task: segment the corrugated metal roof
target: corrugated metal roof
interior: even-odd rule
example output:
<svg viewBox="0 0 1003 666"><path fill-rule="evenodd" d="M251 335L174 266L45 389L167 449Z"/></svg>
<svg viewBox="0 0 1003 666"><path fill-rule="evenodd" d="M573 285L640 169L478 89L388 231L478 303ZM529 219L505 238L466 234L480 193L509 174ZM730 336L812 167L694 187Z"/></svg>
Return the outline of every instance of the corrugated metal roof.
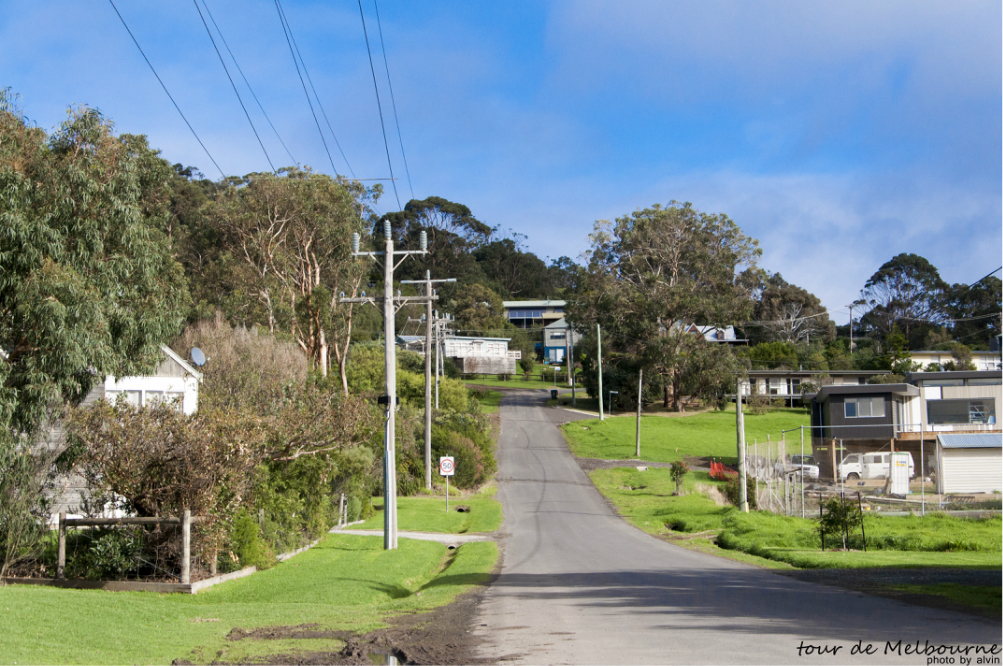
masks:
<svg viewBox="0 0 1003 666"><path fill-rule="evenodd" d="M566 300L527 300L525 301L503 301L503 307L507 309L528 308L551 307L562 307L566 305Z"/></svg>
<svg viewBox="0 0 1003 666"><path fill-rule="evenodd" d="M1003 433L956 433L954 434L938 434L938 440L943 448L999 448L1003 447Z"/></svg>

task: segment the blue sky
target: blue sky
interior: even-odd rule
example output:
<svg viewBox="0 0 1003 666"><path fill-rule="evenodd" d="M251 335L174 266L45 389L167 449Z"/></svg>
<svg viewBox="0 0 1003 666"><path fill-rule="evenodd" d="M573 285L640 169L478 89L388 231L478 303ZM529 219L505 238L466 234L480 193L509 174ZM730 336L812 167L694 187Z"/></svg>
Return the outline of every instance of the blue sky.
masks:
<svg viewBox="0 0 1003 666"><path fill-rule="evenodd" d="M1001 245L1001 99L1003 10L998 2L573 2L382 1L379 8L414 197L440 196L468 205L482 221L527 235L527 246L542 257L581 256L594 222L669 200L691 201L701 211L726 213L762 245L762 266L819 295L839 322L869 275L900 251L924 255L952 282L972 282L1001 265ZM109 4L101 0L18 3L7 1L0 15L0 84L20 94L26 115L45 129L60 123L69 104L99 107L124 132L145 133L168 160L197 166L210 177L219 177L148 69ZM191 2L115 2L176 100L225 172L235 175L268 168ZM357 178L386 177L388 170L357 0L285 1L283 5L334 130ZM295 159L331 173L271 1L207 0L209 8ZM411 197L390 110L372 0L364 0L401 202ZM255 108L251 113L275 162L290 161ZM332 145L336 169L350 170ZM391 190L380 209L397 209Z"/></svg>

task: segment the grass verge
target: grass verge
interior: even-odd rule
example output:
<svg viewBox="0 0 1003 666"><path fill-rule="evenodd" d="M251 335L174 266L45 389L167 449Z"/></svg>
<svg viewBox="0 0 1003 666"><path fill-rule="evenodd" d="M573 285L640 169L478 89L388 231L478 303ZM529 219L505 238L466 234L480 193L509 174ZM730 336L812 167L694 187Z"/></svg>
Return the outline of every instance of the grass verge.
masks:
<svg viewBox="0 0 1003 666"><path fill-rule="evenodd" d="M445 507L445 497L441 495L437 497L398 497L398 530L410 531L438 532L452 534L493 532L500 528L502 520L502 507L498 501L486 493L470 496L455 496L451 494L448 514ZM381 505L377 505L377 513L363 524L353 527L357 529L382 529L384 517ZM467 507L471 510L465 512L456 511L460 507Z"/></svg>
<svg viewBox="0 0 1003 666"><path fill-rule="evenodd" d="M742 514L733 507L720 503L719 484L703 472L693 472L685 477L682 496L672 496L675 486L665 468L638 471L634 467L594 470L590 475L597 488L613 503L624 518L642 530L688 547L711 551L716 543L717 553L728 556L739 553L773 563L801 568L916 567L995 568L1003 565L1001 554L1001 520L999 516L981 519L958 518L941 514L896 517L867 515L864 519L869 551L822 551L814 520L756 512Z"/></svg>
<svg viewBox="0 0 1003 666"><path fill-rule="evenodd" d="M688 457L714 457L727 464L736 464L735 411L713 411L678 417L641 416L641 459L656 462L670 462ZM573 454L578 457L612 459L629 459L635 457L635 420L631 418L610 418L603 421L593 420L574 421L561 427ZM803 409L778 409L763 415L745 415L746 442L751 446L755 439L764 443L768 434L774 442L780 439L780 432L811 424L809 415ZM800 440L796 431L787 440L788 453L800 452Z"/></svg>
<svg viewBox="0 0 1003 666"><path fill-rule="evenodd" d="M233 662L251 661L263 648L260 641L228 641L225 636L233 629L312 624L322 628L365 632L382 626L389 615L427 611L451 602L457 595L487 581L499 554L495 543L469 543L452 552L437 543L402 539L397 550L383 551L381 537L361 537L333 534L309 551L265 571L191 595L63 589L13 585L0 588L0 654L4 663L66 664L168 663L177 658L205 664L217 659ZM338 650L337 641L328 641L320 649ZM276 645L266 646L274 655Z"/></svg>
<svg viewBox="0 0 1003 666"><path fill-rule="evenodd" d="M488 390L483 392L483 397L478 397L482 413L489 414L499 413L500 401L504 394L500 391L492 391Z"/></svg>
<svg viewBox="0 0 1003 666"><path fill-rule="evenodd" d="M960 604L993 612L998 617L1003 607L1003 595L999 587L982 587L954 584L932 584L930 585L896 585L884 586L889 589L910 594L917 594L941 596Z"/></svg>

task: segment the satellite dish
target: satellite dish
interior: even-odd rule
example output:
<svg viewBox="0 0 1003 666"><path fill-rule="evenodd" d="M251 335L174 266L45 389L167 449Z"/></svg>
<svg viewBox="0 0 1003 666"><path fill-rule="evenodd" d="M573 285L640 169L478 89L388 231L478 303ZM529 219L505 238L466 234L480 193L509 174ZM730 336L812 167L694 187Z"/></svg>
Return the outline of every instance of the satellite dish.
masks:
<svg viewBox="0 0 1003 666"><path fill-rule="evenodd" d="M196 366L200 367L204 366L206 362L206 358L202 350L196 346L191 349L190 355L192 360Z"/></svg>

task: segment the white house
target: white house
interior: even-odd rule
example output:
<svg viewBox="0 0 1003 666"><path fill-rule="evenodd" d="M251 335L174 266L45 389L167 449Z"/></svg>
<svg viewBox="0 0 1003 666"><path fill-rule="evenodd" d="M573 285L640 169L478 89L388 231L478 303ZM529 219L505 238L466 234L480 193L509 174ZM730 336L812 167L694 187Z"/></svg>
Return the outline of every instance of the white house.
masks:
<svg viewBox="0 0 1003 666"><path fill-rule="evenodd" d="M456 336L443 338L443 355L457 360L460 372L465 373L490 374L515 374L516 368L516 361L521 358L521 352L508 350L509 338L495 338Z"/></svg>
<svg viewBox="0 0 1003 666"><path fill-rule="evenodd" d="M164 355L161 362L152 374L144 376L121 377L107 376L91 390L80 405L87 406L101 399L113 402L122 397L130 404L137 406L151 406L157 402L177 400L176 405L184 414L194 414L198 408L198 387L203 378L203 374L166 345L160 345ZM79 475L71 474L58 479L54 497L53 516L64 510L72 515L77 512L86 493L84 481ZM61 424L51 430L47 438L50 446L62 448L65 444L65 433Z"/></svg>

